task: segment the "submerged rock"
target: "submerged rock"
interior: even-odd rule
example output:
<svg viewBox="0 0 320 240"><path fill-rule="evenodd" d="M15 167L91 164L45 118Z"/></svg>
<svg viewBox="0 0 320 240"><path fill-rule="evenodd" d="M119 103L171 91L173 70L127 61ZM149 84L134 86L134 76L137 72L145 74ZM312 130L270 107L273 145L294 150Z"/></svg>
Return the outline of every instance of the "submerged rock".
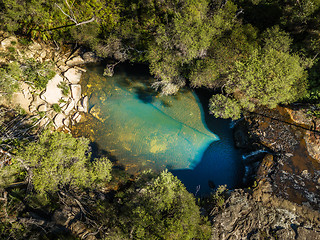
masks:
<svg viewBox="0 0 320 240"><path fill-rule="evenodd" d="M91 63L99 61L99 57L97 57L95 53L91 52L87 52L83 54L83 58L86 64L87 63Z"/></svg>

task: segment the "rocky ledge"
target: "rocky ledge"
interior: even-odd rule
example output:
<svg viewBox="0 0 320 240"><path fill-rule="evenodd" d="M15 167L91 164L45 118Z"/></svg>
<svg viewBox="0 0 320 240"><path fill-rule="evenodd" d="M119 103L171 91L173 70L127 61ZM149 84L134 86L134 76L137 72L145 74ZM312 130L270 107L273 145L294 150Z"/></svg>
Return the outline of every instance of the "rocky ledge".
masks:
<svg viewBox="0 0 320 240"><path fill-rule="evenodd" d="M236 240L243 239L273 239L288 240L292 239L305 240L309 239L320 240L320 216L319 212L310 209L304 206L299 206L289 201L277 198L272 193L272 188L268 182L262 181L254 191L235 190L219 210L214 213L212 217L213 224L212 233L212 239L232 239Z"/></svg>
<svg viewBox="0 0 320 240"><path fill-rule="evenodd" d="M320 163L317 157L320 154L318 141L320 132L314 131L314 119L307 118L303 113L306 111L302 109L278 107L277 109L272 110L260 108L257 112L246 116L244 121L241 121L234 129L237 146L245 149L249 149L253 152L247 154L251 157L245 161L247 172L254 174L257 182L264 181L268 182L273 196L279 199L286 200L299 205L319 211L320 209ZM316 122L316 129L318 129L318 122Z"/></svg>
<svg viewBox="0 0 320 240"><path fill-rule="evenodd" d="M69 131L70 125L79 122L83 112L88 112L88 97L83 95L81 91L81 85L79 84L82 75L86 70L78 66L88 63L96 62L100 60L94 53L88 52L78 49L74 51L65 47L61 48L54 45L50 45L33 41L27 45L22 45L15 36L8 36L8 33L0 32L0 50L1 56L8 56L7 53L15 49L15 59L33 59L38 62L52 62L54 66L55 75L48 83L45 90L41 92L28 83L24 82L20 82L20 90L12 95L10 101L0 96L0 103L5 105L14 106L18 106L22 108L28 113L40 118L39 126L47 126L51 121L55 127ZM11 60L7 57L0 57L0 63L10 63Z"/></svg>

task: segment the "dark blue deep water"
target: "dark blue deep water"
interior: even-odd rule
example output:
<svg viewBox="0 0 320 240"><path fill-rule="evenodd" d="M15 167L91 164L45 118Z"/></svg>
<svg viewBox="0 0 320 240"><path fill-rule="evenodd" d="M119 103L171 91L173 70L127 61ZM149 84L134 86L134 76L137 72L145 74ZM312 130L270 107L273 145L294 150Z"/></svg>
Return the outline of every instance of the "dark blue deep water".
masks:
<svg viewBox="0 0 320 240"><path fill-rule="evenodd" d="M131 66L127 64L116 67L114 77L102 77L103 66L91 66L83 78L82 85L84 91L89 97L90 114L94 117L91 125L84 135L89 136L100 148L105 150L122 164L130 172L139 171L147 169L161 170L167 168L183 182L189 191L201 195L208 193L213 190L215 186L226 184L229 189L241 186L244 169L241 158L241 152L234 148L232 133L230 126L230 121L215 118L208 114L207 104L211 94L204 90L193 91L189 89L183 89L175 96L161 96L149 87L153 80L145 66Z"/></svg>

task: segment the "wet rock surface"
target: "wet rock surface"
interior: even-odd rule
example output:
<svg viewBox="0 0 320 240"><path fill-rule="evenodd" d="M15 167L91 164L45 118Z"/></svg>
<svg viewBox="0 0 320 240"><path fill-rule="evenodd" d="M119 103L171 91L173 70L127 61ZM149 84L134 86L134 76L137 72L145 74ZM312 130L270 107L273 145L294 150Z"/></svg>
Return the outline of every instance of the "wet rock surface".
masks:
<svg viewBox="0 0 320 240"><path fill-rule="evenodd" d="M285 108L279 107L274 110L261 109L256 113L248 116L242 125L242 130L237 127L235 131L241 131L246 140L238 140L240 146L251 146L252 151L259 149L267 149L269 153L264 158L260 155L256 160L259 161L263 158L263 160L260 164L251 167L258 167L250 172L256 174L256 179L259 180L269 181L273 195L286 200L318 210L320 209L320 163L312 157L315 154L310 154L310 147L308 148L305 140L309 135L318 136L318 133L309 131L308 122L308 118L304 118L296 113L294 115L298 119L296 122L291 119L292 114L288 114ZM313 144L318 147L317 143L313 140Z"/></svg>

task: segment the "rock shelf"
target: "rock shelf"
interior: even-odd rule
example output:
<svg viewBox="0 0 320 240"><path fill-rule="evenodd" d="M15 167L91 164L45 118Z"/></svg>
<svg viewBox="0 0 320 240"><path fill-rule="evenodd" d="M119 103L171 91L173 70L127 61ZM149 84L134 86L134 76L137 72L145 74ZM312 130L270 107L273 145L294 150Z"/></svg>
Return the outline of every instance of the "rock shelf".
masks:
<svg viewBox="0 0 320 240"><path fill-rule="evenodd" d="M57 50L54 46L49 46L42 43L33 42L27 46L20 44L18 39L14 36L10 36L6 33L0 32L0 52L8 52L10 47L14 47L19 58L32 58L36 61L41 63L46 61L53 62L56 74L48 83L45 90L41 92L35 89L27 83L21 82L19 91L13 94L10 102L0 96L0 103L5 105L18 106L25 110L28 113L36 116L40 114L44 115L41 125L46 126L49 122L53 122L54 127L70 131L70 126L80 121L82 112L88 112L88 97L82 94L80 82L82 75L86 70L78 66L87 63L99 61L99 59L93 52L80 52L79 50L72 54L68 51ZM5 63L9 61L4 57L0 57L0 63Z"/></svg>

